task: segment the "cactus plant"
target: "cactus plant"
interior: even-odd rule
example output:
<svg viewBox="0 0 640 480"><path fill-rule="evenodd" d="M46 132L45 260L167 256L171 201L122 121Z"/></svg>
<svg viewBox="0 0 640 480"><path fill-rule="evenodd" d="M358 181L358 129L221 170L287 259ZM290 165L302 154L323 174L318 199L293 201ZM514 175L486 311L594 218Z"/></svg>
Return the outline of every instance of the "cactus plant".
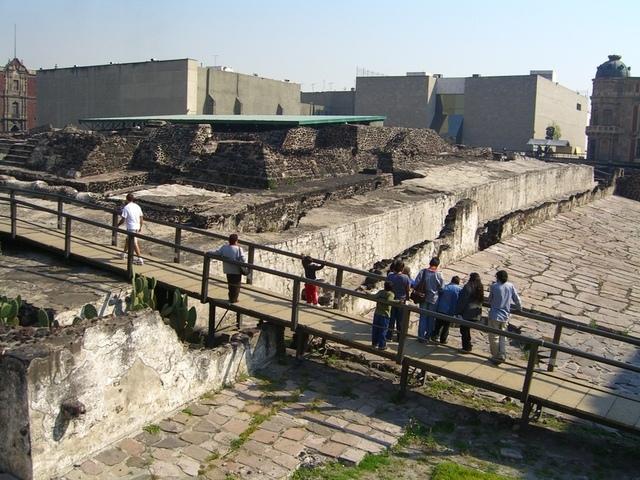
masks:
<svg viewBox="0 0 640 480"><path fill-rule="evenodd" d="M92 304L87 304L82 307L82 308L80 312L80 318L85 319L93 319L98 317L98 313L96 307Z"/></svg>
<svg viewBox="0 0 640 480"><path fill-rule="evenodd" d="M165 318L169 319L171 325L181 339L186 339L190 337L194 329L197 317L197 313L195 307L188 308L188 296L181 294L180 289L175 289L172 303L164 306L161 311L161 315Z"/></svg>
<svg viewBox="0 0 640 480"><path fill-rule="evenodd" d="M15 326L19 326L19 321L18 317L19 311L22 305L22 301L20 296L18 296L14 299L8 298L5 295L0 298L0 325Z"/></svg>
<svg viewBox="0 0 640 480"><path fill-rule="evenodd" d="M132 280L132 290L128 306L128 310L133 311L149 308L155 309L156 305L155 288L157 283L154 278L148 278L141 275L136 275Z"/></svg>
<svg viewBox="0 0 640 480"><path fill-rule="evenodd" d="M51 324L48 313L44 310L45 309L40 308L37 313L37 319L39 328L40 327L46 328L50 328Z"/></svg>

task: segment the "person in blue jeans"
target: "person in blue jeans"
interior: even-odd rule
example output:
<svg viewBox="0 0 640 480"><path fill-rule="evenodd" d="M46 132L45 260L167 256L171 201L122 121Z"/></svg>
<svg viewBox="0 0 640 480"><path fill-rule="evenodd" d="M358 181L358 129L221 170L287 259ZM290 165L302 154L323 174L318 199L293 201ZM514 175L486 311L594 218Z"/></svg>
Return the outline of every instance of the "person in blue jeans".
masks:
<svg viewBox="0 0 640 480"><path fill-rule="evenodd" d="M420 308L424 310L435 311L440 293L444 287L444 280L438 269L440 262L438 257L434 257L430 260L429 267L420 270L414 281L415 285L415 289L425 294L425 300L420 304ZM432 339L435 331L435 317L432 317L425 313L420 314L418 329L418 341L424 342L428 339Z"/></svg>
<svg viewBox="0 0 640 480"><path fill-rule="evenodd" d="M462 289L460 285L460 278L457 276L453 276L450 283L446 285L440 294L438 299L436 311L453 317L456 313L458 300ZM439 342L446 345L450 326L450 322L436 318L435 329L431 338L433 341L437 341L439 336Z"/></svg>
<svg viewBox="0 0 640 480"><path fill-rule="evenodd" d="M385 303L377 302L375 311L374 311L372 331L372 346L381 350L386 350L386 337L389 326L391 311L392 306ZM385 281L384 285L384 289L379 291L375 296L376 299L390 301L394 301L393 284L389 281Z"/></svg>
<svg viewBox="0 0 640 480"><path fill-rule="evenodd" d="M394 295L394 300L396 300L403 304L406 303L411 287L411 280L406 274L402 273L405 266L403 261L395 261L392 265L391 270L387 277L387 281L391 282ZM386 338L388 341L392 340L394 331L397 332L397 338L399 342L402 326L402 309L399 307L392 307L389 328L387 332Z"/></svg>

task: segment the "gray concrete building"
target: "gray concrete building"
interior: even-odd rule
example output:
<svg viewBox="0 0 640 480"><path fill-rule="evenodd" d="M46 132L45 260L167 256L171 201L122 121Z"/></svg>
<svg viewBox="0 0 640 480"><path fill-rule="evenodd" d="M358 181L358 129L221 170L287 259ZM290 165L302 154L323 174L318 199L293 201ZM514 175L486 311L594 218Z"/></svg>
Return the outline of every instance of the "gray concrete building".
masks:
<svg viewBox="0 0 640 480"><path fill-rule="evenodd" d="M404 76L390 76L356 77L355 115L379 114L387 117L384 125L405 127L432 128L451 141L472 146L489 146L495 149L528 150L527 142L533 138L544 138L546 128L554 124L561 129L561 138L580 151L585 149L584 129L587 124L588 98L573 91L553 81L554 73L550 71L535 71L528 75L484 77L477 75L465 78L446 78L441 75L429 75L423 72L411 72Z"/></svg>
<svg viewBox="0 0 640 480"><path fill-rule="evenodd" d="M598 66L595 78L593 80L593 92L591 98L592 106L590 122L586 130L588 137L588 158L600 162L640 162L640 77L630 77L630 68L623 63L619 55L610 55L608 61Z"/></svg>
<svg viewBox="0 0 640 480"><path fill-rule="evenodd" d="M301 92L301 115L355 115L355 89L353 89L346 91L335 91Z"/></svg>
<svg viewBox="0 0 640 480"><path fill-rule="evenodd" d="M218 67L201 67L198 61L191 59L156 61L39 70L36 77L38 90L38 123L60 127L70 124L77 124L80 118L149 115L196 114L300 114L300 84L263 78L256 75L247 75L225 70Z"/></svg>

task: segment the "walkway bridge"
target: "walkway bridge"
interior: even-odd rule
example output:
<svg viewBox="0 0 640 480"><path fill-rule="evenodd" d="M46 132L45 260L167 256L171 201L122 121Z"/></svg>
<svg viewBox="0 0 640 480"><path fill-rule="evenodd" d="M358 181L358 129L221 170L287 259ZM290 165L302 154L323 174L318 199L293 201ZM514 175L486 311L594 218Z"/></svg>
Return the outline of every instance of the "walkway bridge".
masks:
<svg viewBox="0 0 640 480"><path fill-rule="evenodd" d="M177 288L209 305L209 343L215 334L216 308L225 309L262 320L290 329L298 334L298 355L304 352L306 338L312 335L397 362L402 367L401 392L406 392L410 368L421 369L518 399L523 403L522 421L527 422L544 407L617 428L640 432L640 397L623 395L613 389L588 383L554 370L556 356L559 352L636 374L640 374L640 366L607 358L561 344L563 334L580 332L639 347L640 339L595 328L580 323L525 311L516 314L529 320L551 324L555 329L552 341L508 332L499 332L487 326L432 313L433 316L465 325L476 331L500 333L526 347L528 360L512 360L498 366L491 364L486 353L461 354L459 350L445 346L419 343L417 337L409 332L410 314L420 314L420 309L412 305L402 305L404 319L399 341L391 343L385 352L371 347L371 319L339 310L340 302L349 296L372 301L367 293L343 287L344 272L383 281L382 276L347 266L323 261L327 268L336 269L335 282L312 281L296 275L258 265L254 261L256 251L261 250L285 257L301 259L301 255L250 242L243 242L249 253L247 264L233 262L251 268L238 303L230 304L227 300L226 281L210 273L211 261L221 260L182 243L182 232L218 241L225 240L226 236L182 225L145 219L145 223L153 223L172 228L175 234L172 242L142 234L134 234L118 228L118 212L58 195L0 187L0 234L19 243L45 249L71 259L116 273L129 279L136 274L155 277L160 285L170 289ZM172 258L144 257L145 265L133 265L131 254L127 260L119 259L118 236L125 236L131 250L135 238L171 249ZM334 308L315 308L299 302L303 283L310 283L335 292ZM253 285L253 271L285 279L292 283L290 298ZM196 270L181 263L182 252L202 257L201 269ZM64 211L70 207L91 210L91 216L105 214L106 221L98 221ZM105 233L89 238L86 234L87 225ZM33 220L33 210L50 217L51 221ZM549 364L540 366L539 361L548 350Z"/></svg>

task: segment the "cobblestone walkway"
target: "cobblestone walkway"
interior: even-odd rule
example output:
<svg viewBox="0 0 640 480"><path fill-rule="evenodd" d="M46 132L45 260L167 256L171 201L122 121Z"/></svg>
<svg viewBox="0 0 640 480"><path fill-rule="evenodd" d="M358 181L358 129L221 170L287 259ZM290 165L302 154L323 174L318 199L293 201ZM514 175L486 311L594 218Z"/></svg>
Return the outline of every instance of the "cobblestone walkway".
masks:
<svg viewBox="0 0 640 480"><path fill-rule="evenodd" d="M286 478L301 465L313 465L329 460L339 460L348 464L358 463L367 453L377 453L393 445L401 435L403 427L412 416L427 418L428 412L418 405L397 409L390 399L395 390L390 383L325 367L312 362L307 362L301 367L269 366L269 378L243 380L232 387L203 397L156 425L149 425L139 434L123 440L76 467L64 476L65 480L126 478L131 479L161 478L246 479L272 479Z"/></svg>
<svg viewBox="0 0 640 480"><path fill-rule="evenodd" d="M496 271L506 269L519 291L525 307L592 325L614 329L635 336L640 336L640 209L640 202L613 196L560 215L511 238L447 267L444 272L446 282L455 274L465 279L470 272L479 272L486 287L494 280ZM640 394L640 376L603 365L593 365L592 361L560 354L558 358L560 368L571 375L623 390L629 394ZM640 365L640 357L636 348L619 342L597 338L587 334L564 330L561 343L611 358ZM523 326L523 334L552 338L554 326L518 318L513 322ZM511 348L509 355L513 358L523 354L516 348ZM480 342L485 342L484 336L475 333ZM459 340L452 340L451 344L458 345Z"/></svg>

